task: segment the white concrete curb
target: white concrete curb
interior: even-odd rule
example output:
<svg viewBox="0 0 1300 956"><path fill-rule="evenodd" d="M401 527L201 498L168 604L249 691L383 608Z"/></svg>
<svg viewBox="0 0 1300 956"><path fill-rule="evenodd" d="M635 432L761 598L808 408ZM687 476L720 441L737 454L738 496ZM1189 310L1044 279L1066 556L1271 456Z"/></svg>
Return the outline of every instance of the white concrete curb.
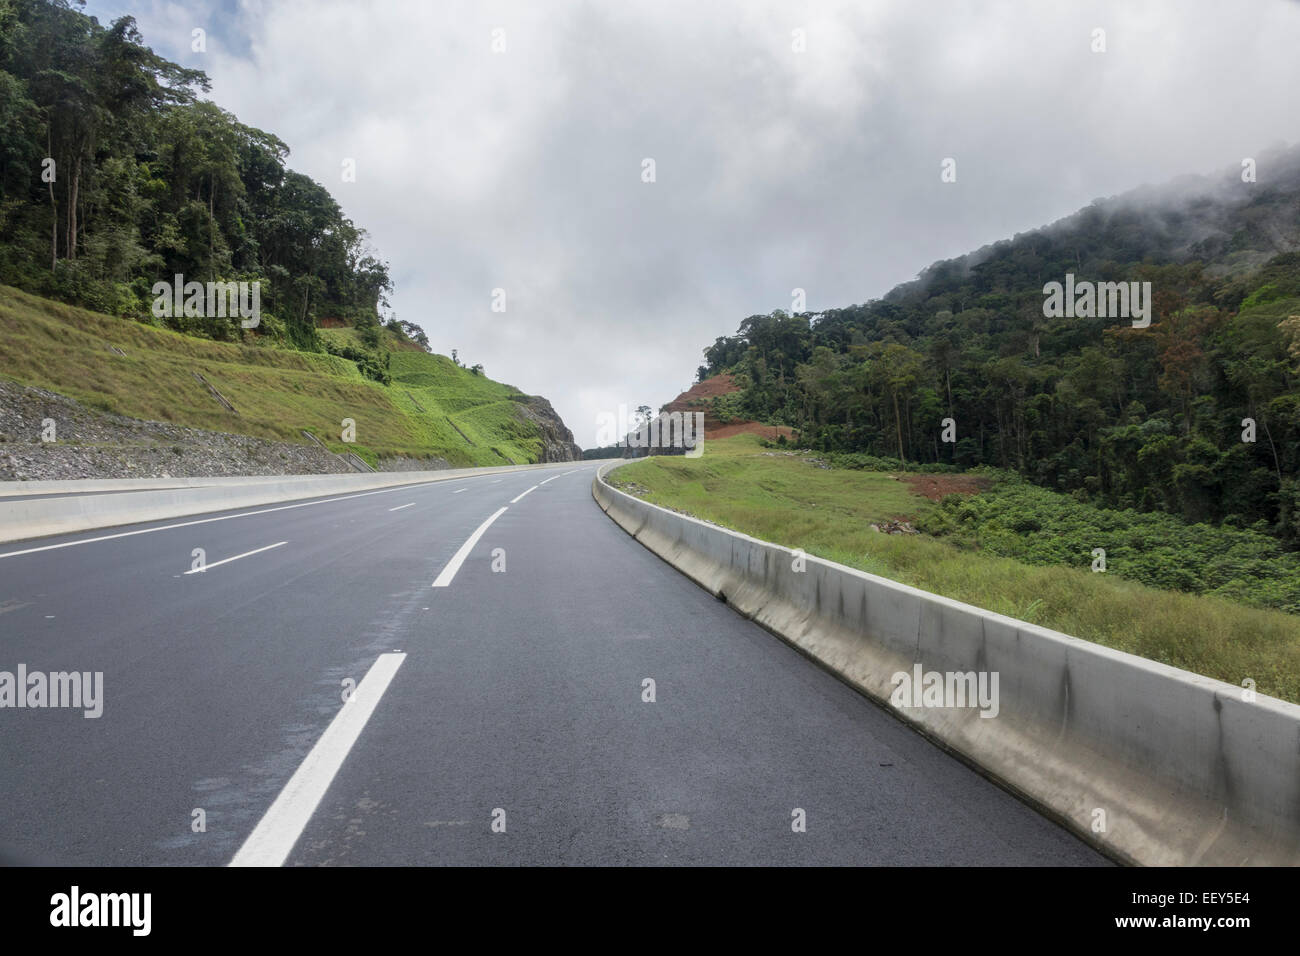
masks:
<svg viewBox="0 0 1300 956"><path fill-rule="evenodd" d="M573 466L573 462L407 472L358 473L323 475L185 479L126 479L109 481L29 482L5 482L0 488L0 542L8 542L297 500L474 476ZM21 495L53 495L57 497L14 498Z"/></svg>
<svg viewBox="0 0 1300 956"><path fill-rule="evenodd" d="M1300 706L1261 695L1247 703L1243 689L983 610L822 559L806 556L804 572L793 571L795 552L642 501L608 485L603 476L622 461L599 468L592 493L603 510L638 541L709 591L818 661L916 728L1101 849L1124 862L1152 865L1300 865ZM916 663L926 672L999 673L998 716L984 719L975 707L899 707L891 703L896 672L912 673Z"/></svg>

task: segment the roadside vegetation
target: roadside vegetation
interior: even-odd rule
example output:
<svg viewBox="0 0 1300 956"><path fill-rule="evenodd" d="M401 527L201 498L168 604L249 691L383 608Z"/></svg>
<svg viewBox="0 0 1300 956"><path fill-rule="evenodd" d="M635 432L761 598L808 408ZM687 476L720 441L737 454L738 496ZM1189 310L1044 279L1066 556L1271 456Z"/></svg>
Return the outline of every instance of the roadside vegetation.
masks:
<svg viewBox="0 0 1300 956"><path fill-rule="evenodd" d="M539 461L543 443L534 426L515 417L521 392L408 343L385 328L370 347L356 328L321 330L335 350L354 349L382 365L390 384L384 385L365 373L356 361L337 354L216 341L87 311L0 286L0 366L6 379L64 394L91 408L142 419L297 443L308 441L301 432L308 430L335 452L353 451L374 466L379 455L443 458L457 467ZM217 402L194 374L199 373L235 407L233 413ZM343 419L356 422L356 443L340 441Z"/></svg>
<svg viewBox="0 0 1300 956"><path fill-rule="evenodd" d="M763 539L1002 614L1237 685L1252 678L1261 693L1300 703L1300 616L1296 611L1297 556L1277 548L1276 538L1258 531L1185 524L1170 516L1094 508L1001 472L978 472L979 494L951 494L936 503L915 490L914 473L833 467L818 453L767 447L752 435L708 442L703 457L655 456L621 467L609 476L614 484L649 501ZM1107 572L1091 572L1093 547L1107 549ZM871 528L904 521L921 533L885 533Z"/></svg>

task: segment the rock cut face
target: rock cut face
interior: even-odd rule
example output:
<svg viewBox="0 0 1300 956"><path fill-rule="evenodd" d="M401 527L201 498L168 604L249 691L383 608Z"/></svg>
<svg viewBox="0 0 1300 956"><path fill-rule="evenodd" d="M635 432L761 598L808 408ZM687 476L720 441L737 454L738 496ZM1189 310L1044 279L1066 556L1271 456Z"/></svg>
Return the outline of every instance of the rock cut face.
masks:
<svg viewBox="0 0 1300 956"><path fill-rule="evenodd" d="M541 396L526 396L519 400L518 413L521 419L532 423L539 428L543 445L540 462L544 463L582 460L582 450L574 441L573 434L555 411L549 401Z"/></svg>

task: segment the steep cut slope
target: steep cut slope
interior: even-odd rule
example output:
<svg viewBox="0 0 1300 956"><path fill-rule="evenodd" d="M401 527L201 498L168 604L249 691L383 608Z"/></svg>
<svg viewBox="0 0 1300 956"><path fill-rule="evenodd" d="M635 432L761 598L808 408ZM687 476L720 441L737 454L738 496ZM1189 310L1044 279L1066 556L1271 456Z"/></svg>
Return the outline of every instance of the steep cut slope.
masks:
<svg viewBox="0 0 1300 956"><path fill-rule="evenodd" d="M778 437L793 438L794 429L782 425L768 425L741 417L736 413L733 401L729 401L727 396L738 397L742 390L732 375L724 373L696 383L663 407L660 411L668 413L680 412L684 414L703 412L704 433L706 440L717 440L741 434L753 434L775 441Z"/></svg>
<svg viewBox="0 0 1300 956"><path fill-rule="evenodd" d="M306 431L335 453L354 453L373 467L396 467L418 460L424 467L490 465L580 458L571 434L546 401L462 367L443 356L429 354L385 332L383 354L392 383L383 385L363 375L356 362L336 355L208 340L72 307L0 286L0 377L72 398L89 410L205 431L246 436L307 448L317 447ZM8 443L40 445L39 422L11 414ZM97 425L106 437L98 445L130 444L117 429L120 423ZM323 335L355 336L355 329L326 330ZM354 441L343 440L350 424L355 430ZM65 434L60 441L75 442L75 434Z"/></svg>

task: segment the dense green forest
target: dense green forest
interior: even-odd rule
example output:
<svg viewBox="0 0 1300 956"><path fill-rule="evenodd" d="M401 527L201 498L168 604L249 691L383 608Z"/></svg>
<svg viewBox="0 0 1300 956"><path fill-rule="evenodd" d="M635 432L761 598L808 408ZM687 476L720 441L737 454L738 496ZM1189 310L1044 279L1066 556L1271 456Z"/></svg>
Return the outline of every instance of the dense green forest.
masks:
<svg viewBox="0 0 1300 956"><path fill-rule="evenodd" d="M707 349L699 379L730 370L743 393L726 397L748 418L798 428L803 444L820 450L960 467L988 465L1015 470L1039 484L1106 507L1168 512L1184 519L1266 531L1300 545L1300 247L1300 148L1261 157L1259 182L1244 182L1238 169L1222 177L1190 178L1095 203L1065 220L927 268L918 279L865 304L810 314L753 315ZM1092 281L1150 281L1155 312L1149 328L1136 328L1125 318L1044 318L1044 285L1068 274ZM943 441L945 418L955 422L955 441ZM1243 441L1247 417L1255 422L1255 441Z"/></svg>
<svg viewBox="0 0 1300 956"><path fill-rule="evenodd" d="M275 135L250 127L198 94L210 89L206 75L163 59L145 45L132 17L122 17L106 28L65 0L0 0L0 282L109 314L151 321L152 286L180 274L188 281L261 281L261 324L246 336L315 351L325 348L316 330L318 318L330 317L369 330L370 345L378 346L380 314L391 286L387 266L368 250L365 234L351 222L322 185L285 167L288 148ZM167 318L169 328L219 339L241 337L238 320ZM417 327L391 321L393 332L422 337ZM382 381L382 367L367 372Z"/></svg>

